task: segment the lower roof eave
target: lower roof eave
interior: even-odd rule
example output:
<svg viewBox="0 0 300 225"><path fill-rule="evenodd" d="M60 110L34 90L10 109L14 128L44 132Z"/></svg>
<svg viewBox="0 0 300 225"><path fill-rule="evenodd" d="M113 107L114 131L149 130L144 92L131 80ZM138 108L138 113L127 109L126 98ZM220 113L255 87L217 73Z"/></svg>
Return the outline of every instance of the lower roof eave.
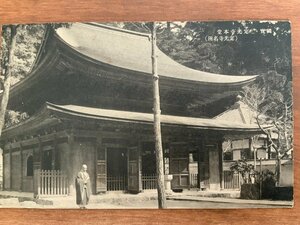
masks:
<svg viewBox="0 0 300 225"><path fill-rule="evenodd" d="M62 115L67 115L82 118L100 120L114 121L121 122L142 124L146 124L153 125L153 114L147 113L134 112L115 110L111 110L105 109L84 107L72 105L65 106L61 106L49 103L47 103L47 108L52 111L58 113ZM244 132L261 133L260 129L257 125L237 124L233 124L233 126L230 126L230 122L211 119L196 118L188 117L177 116L167 115L161 115L161 125L171 127L184 127L196 129L206 130L229 131L240 132ZM201 125L194 123L196 121L199 123L203 122L205 124ZM205 123L216 123L215 125L211 124L206 126ZM96 112L90 112L89 109L96 110ZM221 126L217 124L221 124L225 123L226 127L221 125Z"/></svg>
<svg viewBox="0 0 300 225"><path fill-rule="evenodd" d="M3 130L2 140L8 138L10 138L15 135L19 135L26 130L37 130L42 128L60 123L60 119L69 118L76 120L81 119L104 121L108 121L126 123L142 124L147 125L153 125L153 114L147 113L134 112L85 107L72 105L65 105L63 106L50 103L46 103L43 109L38 112L38 113L27 120L15 126ZM262 133L260 129L257 125L251 125L234 123L212 119L208 119L187 117L167 115L161 115L161 127L173 127L194 129L208 131L214 131L234 133L238 132L240 133L257 134Z"/></svg>

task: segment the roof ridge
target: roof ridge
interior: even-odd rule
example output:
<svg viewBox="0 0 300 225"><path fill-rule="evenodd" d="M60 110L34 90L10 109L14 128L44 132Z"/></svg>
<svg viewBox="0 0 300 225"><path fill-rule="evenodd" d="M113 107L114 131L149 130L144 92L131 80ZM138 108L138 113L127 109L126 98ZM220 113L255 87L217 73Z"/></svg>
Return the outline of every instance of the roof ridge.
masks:
<svg viewBox="0 0 300 225"><path fill-rule="evenodd" d="M150 32L149 34L147 33L140 32L128 30L129 29L120 28L107 25L106 25L99 23L93 22L89 22L87 23L83 23L85 24L97 27L99 27L107 29L121 32L130 34L138 36L150 37Z"/></svg>

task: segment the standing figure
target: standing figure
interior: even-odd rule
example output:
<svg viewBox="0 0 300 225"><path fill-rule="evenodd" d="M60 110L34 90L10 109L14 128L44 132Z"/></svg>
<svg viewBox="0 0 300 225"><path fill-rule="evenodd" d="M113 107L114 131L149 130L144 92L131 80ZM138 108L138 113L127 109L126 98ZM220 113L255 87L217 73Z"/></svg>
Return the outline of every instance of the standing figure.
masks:
<svg viewBox="0 0 300 225"><path fill-rule="evenodd" d="M76 178L76 204L79 205L80 209L85 209L89 201L91 191L90 186L90 180L89 175L87 172L87 165L83 164L82 167L81 171L78 174Z"/></svg>

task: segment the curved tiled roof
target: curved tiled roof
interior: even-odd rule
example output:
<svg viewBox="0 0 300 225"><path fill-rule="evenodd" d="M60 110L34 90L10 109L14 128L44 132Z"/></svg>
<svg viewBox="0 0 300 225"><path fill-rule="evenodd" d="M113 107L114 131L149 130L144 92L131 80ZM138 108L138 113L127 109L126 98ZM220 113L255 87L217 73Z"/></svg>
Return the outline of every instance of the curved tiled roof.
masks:
<svg viewBox="0 0 300 225"><path fill-rule="evenodd" d="M82 54L100 62L121 68L144 73L151 74L152 70L151 57L151 45L150 36L147 34L129 31L121 29L94 23L83 24L85 23L75 23L67 28L63 27L56 30L56 36L72 48ZM158 72L160 76L171 78L207 83L229 85L246 83L255 79L257 75L244 76L223 75L205 72L189 68L178 63L158 49L157 53L158 59Z"/></svg>
<svg viewBox="0 0 300 225"><path fill-rule="evenodd" d="M144 113L127 111L104 109L100 108L86 107L75 105L58 105L47 103L46 107L51 111L56 112L61 112L61 113L79 117L86 118L104 120L114 120L126 122L147 123L151 123L152 125L154 119L153 114L149 113ZM233 117L232 120L209 119L205 118L199 118L178 116L168 115L161 115L161 121L162 125L174 125L192 127L202 129L231 130L258 131L260 130L257 124L247 124L236 122Z"/></svg>
<svg viewBox="0 0 300 225"><path fill-rule="evenodd" d="M52 124L60 123L60 119L66 117L70 117L74 119L91 119L97 121L115 121L123 123L153 124L154 118L152 113L146 113L127 111L106 109L89 107L85 107L77 105L58 105L47 102L45 106L38 112L27 120L9 128L4 129L2 138L5 139L12 135L16 135L20 133L24 133L24 130L32 130L39 129L44 126L48 126ZM248 132L261 133L260 129L257 124L245 124L241 122L237 122L234 118L225 120L216 119L200 118L179 116L167 115L161 115L161 122L162 126L174 126L185 127L203 130L231 131L236 132Z"/></svg>

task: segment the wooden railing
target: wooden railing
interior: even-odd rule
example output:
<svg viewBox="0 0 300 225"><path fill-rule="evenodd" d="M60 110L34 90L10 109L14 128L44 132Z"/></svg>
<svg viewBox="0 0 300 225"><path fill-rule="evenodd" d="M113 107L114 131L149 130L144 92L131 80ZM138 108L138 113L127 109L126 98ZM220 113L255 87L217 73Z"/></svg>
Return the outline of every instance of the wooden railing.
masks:
<svg viewBox="0 0 300 225"><path fill-rule="evenodd" d="M223 172L224 184L224 189L240 189L242 182L242 180L240 174L230 171L225 171Z"/></svg>
<svg viewBox="0 0 300 225"><path fill-rule="evenodd" d="M68 184L68 180L66 175L61 171L57 170L41 170L40 172L39 170L38 185L38 193L40 196L44 196L51 195L51 196L55 195L59 195L63 196L69 194Z"/></svg>
<svg viewBox="0 0 300 225"><path fill-rule="evenodd" d="M157 187L157 176L154 174L150 174L152 175L142 175L142 184L143 190L156 189Z"/></svg>
<svg viewBox="0 0 300 225"><path fill-rule="evenodd" d="M124 175L119 175L121 176L108 176L107 179L107 190L110 191L122 191L126 190L127 186L126 188L126 182L127 184L126 179L128 178Z"/></svg>

